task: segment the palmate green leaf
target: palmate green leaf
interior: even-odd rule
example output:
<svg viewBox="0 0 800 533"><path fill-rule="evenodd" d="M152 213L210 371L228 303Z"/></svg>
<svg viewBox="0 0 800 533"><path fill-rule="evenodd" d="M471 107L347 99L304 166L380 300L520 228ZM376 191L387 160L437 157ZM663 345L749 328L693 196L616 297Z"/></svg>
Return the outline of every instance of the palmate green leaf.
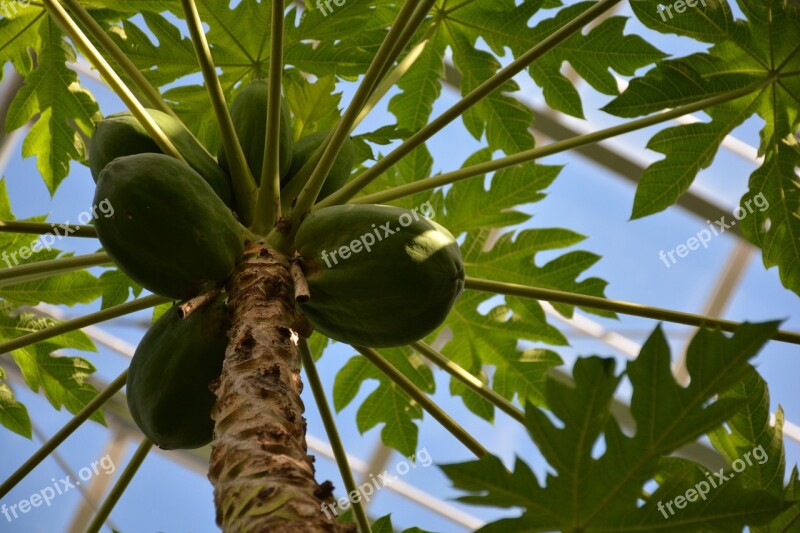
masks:
<svg viewBox="0 0 800 533"><path fill-rule="evenodd" d="M82 331L74 331L13 351L11 355L19 368L28 386L35 392L42 390L53 407L59 410L65 407L73 414L79 412L97 393L96 388L85 380L96 370L89 361L79 357L53 356L52 353L57 350L71 349L83 351L96 351L94 344ZM0 343L54 325L53 320L26 313L16 316L9 314L13 307L6 302L2 302L4 312L0 316ZM96 411L91 418L104 424L102 411Z"/></svg>
<svg viewBox="0 0 800 533"><path fill-rule="evenodd" d="M503 233L489 251L484 251L490 231L486 230L469 234L462 247L465 269L470 276L506 282L559 290L580 294L602 296L607 282L598 278L587 278L579 282L575 280L600 259L597 255L582 251L573 251L560 256L541 266L535 265L535 255L539 252L570 247L582 241L584 237L572 231L564 229L532 229L519 232L515 237L510 233ZM561 304L553 304L562 315L572 317L573 307ZM585 308L588 313L613 317L613 313Z"/></svg>
<svg viewBox="0 0 800 533"><path fill-rule="evenodd" d="M50 326L56 322L48 318L38 317L30 313L13 314L15 307L7 302L0 300L0 318L4 318L0 323L0 336L4 342ZM97 351L94 345L87 335L80 331L76 331L52 337L45 342L32 345L46 344L53 345L55 349L71 349L87 351ZM23 352L28 348L21 348L19 352Z"/></svg>
<svg viewBox="0 0 800 533"><path fill-rule="evenodd" d="M494 150L501 150L508 154L512 154L532 148L534 144L533 137L529 129L533 120L533 114L528 108L513 98L502 93L519 91L519 86L514 82L507 82L502 88L481 101L464 113L463 120L468 131L477 139L481 139L485 133L487 145ZM455 30L451 30L451 43L454 64L462 74L461 91L464 96L500 70L501 66L498 60L490 54L475 48L469 38Z"/></svg>
<svg viewBox="0 0 800 533"><path fill-rule="evenodd" d="M102 289L102 300L101 309L106 309L113 306L121 304L127 301L131 294L137 298L141 293L142 287L132 280L125 274L117 269L104 272L99 278L99 284Z"/></svg>
<svg viewBox="0 0 800 533"><path fill-rule="evenodd" d="M286 101L293 115L293 140L298 140L302 137L314 132L332 129L340 118L341 92L336 92L336 80L334 76L327 76L319 78L313 83L308 80L297 70L291 69L284 75L284 93Z"/></svg>
<svg viewBox="0 0 800 533"><path fill-rule="evenodd" d="M384 37L386 32L369 32L364 35L365 44L359 46L345 41L334 43L328 41L317 44L302 42L295 44L286 50L286 62L306 72L313 73L318 76L334 75L348 79L354 79L365 72ZM362 32L351 32L358 35Z"/></svg>
<svg viewBox="0 0 800 533"><path fill-rule="evenodd" d="M413 420L422 418L422 409L404 392L363 357L357 356L350 359L338 373L335 379L333 393L334 406L338 413L352 402L366 380L377 380L380 384L364 401L359 407L356 417L358 429L363 433L381 423L385 424L381 432L381 437L384 444L397 450L407 456L412 455L416 450L418 438L418 427ZM424 392L432 394L435 390L435 383L431 371L425 364L421 357L407 348L393 348L379 351L385 358Z"/></svg>
<svg viewBox="0 0 800 533"><path fill-rule="evenodd" d="M636 360L628 363L627 374L633 388L631 407L636 429L632 437L624 434L611 414L611 405L622 376L614 374L614 360L595 357L578 359L573 369L574 387L548 377L546 399L553 416L530 404L526 410L526 425L531 436L552 469L543 484L520 458L510 472L497 457L490 456L478 461L441 466L456 487L472 493L459 499L470 504L524 508L521 516L493 522L480 530L488 532L517 531L739 531L746 524L762 524L777 516L787 507L782 498L766 490L749 488L738 479L730 478L704 500L692 502L671 519L666 519L658 508L706 477L700 466L684 460L662 459L676 449L741 414L745 399L725 393L749 378L755 372L748 362L775 332L779 323L745 324L730 338L720 333L701 330L690 344L687 360L691 381L686 389L676 382L671 372L669 348L660 327L649 337ZM643 486L654 479L659 488L641 504ZM596 453L601 438L605 445Z"/></svg>
<svg viewBox="0 0 800 533"><path fill-rule="evenodd" d="M325 16L315 8L300 13L296 7L289 8L285 16L286 24L284 40L284 64L295 66L318 76L334 74L351 76L362 73L370 61L370 47L379 45L386 24L393 19L389 12L379 11L377 16L372 7L376 4L389 4L385 1L351 0L336 10L336 17ZM233 9L222 8L212 0L200 0L201 16L210 28L207 37L212 48L216 66L220 67L224 73L223 79L228 81L250 77L266 77L268 73L272 1L243 0ZM358 58L355 69L344 68L353 58ZM258 31L241 32L242 27L258 28ZM358 27L360 32L352 32L352 27Z"/></svg>
<svg viewBox="0 0 800 533"><path fill-rule="evenodd" d="M17 306L36 305L42 302L57 304L73 305L79 303L89 303L100 297L107 286L87 271L83 270L54 275L46 278L0 287L0 297ZM59 250L43 248L41 238L23 234L3 233L0 237L0 268L11 269L21 265L34 263L68 256L61 255ZM0 181L0 195L5 193L4 183ZM39 222L43 221L43 217L36 217L30 220ZM13 220L13 217L3 219Z"/></svg>
<svg viewBox="0 0 800 533"><path fill-rule="evenodd" d="M696 54L684 59L662 61L642 77L632 80L625 92L604 107L604 110L617 116L631 118L659 111L666 108L675 108L750 85L758 79L749 73L731 72L723 72L716 76L706 78L691 65L709 60L702 54Z"/></svg>
<svg viewBox="0 0 800 533"><path fill-rule="evenodd" d="M635 197L632 218L639 218L665 209L676 202L679 197L688 190L699 171L710 166L723 140L753 112L757 103L753 94L727 105L721 105L707 111L713 119L710 123L697 123L674 127L663 130L654 136L646 147L669 156L649 166L641 176Z"/></svg>
<svg viewBox="0 0 800 533"><path fill-rule="evenodd" d="M381 145L386 145L390 144L394 141L409 135L408 130L403 130L394 125L388 125L379 128L373 131L351 136L351 139L359 138L360 139Z"/></svg>
<svg viewBox="0 0 800 533"><path fill-rule="evenodd" d="M516 9L514 3L505 0L501 2L464 2L453 7L441 1L433 17L423 24L418 32L418 40L412 41L411 48L424 39L427 43L419 57L397 83L401 92L390 100L389 109L397 118L399 128L413 132L418 130L428 122L435 102L441 92L441 78L444 72L444 56L448 48L452 50L454 62L461 74L461 93L466 94L500 70L500 63L490 54L476 47L476 26L483 25L486 20L494 21L489 25L504 37L527 28L526 22L538 8L540 1L526 2ZM490 149L514 153L533 146L533 138L528 130L533 116L526 107L504 93L519 90L515 82L505 83L501 91L497 91L467 111L463 116L464 125L477 140L485 136ZM432 165L432 157L424 146L417 149L398 164L400 173L410 181L429 176L426 172ZM532 46L535 41L527 41L526 47Z"/></svg>
<svg viewBox="0 0 800 533"><path fill-rule="evenodd" d="M450 379L450 393L454 396L460 396L466 407L473 413L487 421L494 422L494 406L467 386L462 381L452 378ZM491 387L491 383L488 374L485 370L482 369L473 375L482 382L484 386Z"/></svg>
<svg viewBox="0 0 800 533"><path fill-rule="evenodd" d="M38 392L40 388L44 391L45 395L53 407L59 410L64 406L71 413L76 414L97 395L97 389L85 380L95 371L95 367L85 359L77 357L52 356L43 351L36 350L34 355L14 353L13 357L25 376L28 384L34 392ZM104 417L102 411L98 410L90 418L105 425Z"/></svg>
<svg viewBox="0 0 800 533"><path fill-rule="evenodd" d="M266 65L268 61L271 30L271 0L263 0L259 3L255 0L242 0L232 9L228 9L228 5L222 6L216 0L197 0L197 5L202 19L209 27L206 36L213 49L214 62L228 74L237 73L241 75L240 69L248 71L252 68L265 77L267 73ZM243 28L251 28L257 31L242 31Z"/></svg>
<svg viewBox="0 0 800 533"><path fill-rule="evenodd" d="M363 72L383 38L396 9L390 1L349 0L346 5L337 9L336 17L325 17L316 9L310 9L300 14L294 6L286 12L285 48L284 61L287 66L297 66L309 73L319 76L334 74L354 77ZM172 22L172 17L183 18L182 6L176 1L149 1L138 10L138 5L122 6L109 1L95 0L88 7L107 8L93 13L107 29L120 47L149 81L157 87L180 82L181 78L200 72L191 40ZM271 14L271 1L242 0L231 10L228 5L206 0L197 0L200 17L209 28L206 34L227 100L231 100L239 83L257 77L265 77L268 73ZM190 129L213 153L219 141L213 110L207 104L207 93L204 87L178 85L169 88L164 95ZM140 11L146 27L128 17ZM329 42L325 36L336 34ZM259 31L242 31L242 28L255 29ZM356 23L360 31L351 31ZM312 42L319 38L326 42Z"/></svg>
<svg viewBox="0 0 800 533"><path fill-rule="evenodd" d="M648 146L666 156L645 170L637 190L632 216L638 218L661 211L674 203L689 187L700 170L710 166L724 137L753 116L764 120L759 153L765 156L763 166L750 176L749 190L740 201L741 210L761 194L769 208L756 214L750 209L742 222L744 236L763 249L763 260L767 268L777 265L783 285L800 295L800 186L796 169L798 165L796 133L800 127L800 11L796 3L785 0L736 0L746 19L735 19L729 3L721 0L710 0L690 6L682 13L663 13L658 0L639 0L630 4L640 21L657 31L687 36L714 44L708 51L660 63L641 78L633 80L625 92L604 109L622 117L632 117L694 102L747 86L753 87L751 94L704 111L712 120L704 123L673 127L656 134Z"/></svg>
<svg viewBox="0 0 800 533"><path fill-rule="evenodd" d="M110 27L109 32L115 42L142 73L155 87L160 87L186 76L199 71L199 67L191 40L187 37L163 15L145 12L142 16L147 29L152 33L156 41L151 40L147 33L136 23L126 19L121 24Z"/></svg>
<svg viewBox="0 0 800 533"><path fill-rule="evenodd" d="M391 522L391 515L386 515L386 516L379 518L371 525L371 529L373 533L394 533L394 529Z"/></svg>
<svg viewBox="0 0 800 533"><path fill-rule="evenodd" d="M23 143L22 152L24 157L36 156L38 169L52 196L69 171L71 160L83 161L86 156L86 145L83 138L91 135L95 121L99 119L99 108L91 94L79 84L77 74L66 66L66 61L75 61L75 53L71 45L66 42L62 33L55 23L48 18L43 18L36 28L41 47L37 52L37 65L25 78L25 83L10 105L6 119L6 129L10 131L21 127L35 118L35 122Z"/></svg>
<svg viewBox="0 0 800 533"><path fill-rule="evenodd" d="M487 300L487 295L473 292L464 292L451 311L444 326L450 329L452 337L441 350L446 357L474 375L482 376L484 366L494 367L495 371L493 388L509 400L518 395L521 403L530 402L541 404L543 393L542 385L546 374L550 369L563 363L560 357L552 351L544 350L537 354L519 352L517 348L518 341L543 342L553 345L568 345L567 340L558 329L547 323L545 314L537 302L509 297L504 305L496 306L485 314L479 312L478 307ZM494 410L484 401L452 379L450 392L463 396L466 406L476 414L488 420L493 420ZM428 337L431 342L437 337L441 328Z"/></svg>
<svg viewBox="0 0 800 533"><path fill-rule="evenodd" d="M354 79L365 72L386 33L386 29L395 19L399 8L393 0L348 0L342 6L331 4L332 12L322 11L313 3L302 12L296 25L288 25L285 34L285 62L318 76L334 75Z"/></svg>
<svg viewBox="0 0 800 533"><path fill-rule="evenodd" d="M488 191L485 187L483 176L458 182L451 187L445 198L445 212L441 217L440 223L455 233L478 231L484 228L500 228L520 224L529 220L530 216L516 209L522 205L537 202L545 198L544 189L551 185L563 167L528 163L500 170L493 176ZM489 148L480 150L468 158L462 166L467 167L491 160L491 152Z"/></svg>
<svg viewBox="0 0 800 533"><path fill-rule="evenodd" d="M415 181L423 179L431 175L433 167L434 161L433 157L426 145L422 145L414 150L408 155L398 162L396 169L397 174L402 177L402 181Z"/></svg>
<svg viewBox="0 0 800 533"><path fill-rule="evenodd" d="M545 406L544 392L546 377L549 371L563 363L561 357L553 351L538 349L525 351L520 354L510 342L504 342L500 349L488 350L485 343L479 343L471 354L461 343L459 352L452 348L444 350L454 362L458 362L459 354L470 353L473 361L480 355L486 355L486 364L495 366L491 381L486 370L471 370L486 386L490 386L503 397L510 401L518 398L520 403L529 402L534 405ZM490 422L494 421L494 406L454 377L450 382L450 392L455 396L461 396L466 407L475 414ZM465 365L471 361L464 361Z"/></svg>
<svg viewBox="0 0 800 533"><path fill-rule="evenodd" d="M6 374L2 367L0 367L0 424L12 431L28 439L32 439L32 427L29 415L26 407L15 399L12 389L4 381L6 378Z"/></svg>
<svg viewBox="0 0 800 533"><path fill-rule="evenodd" d="M199 71L198 65L192 44L170 20L168 12L180 14L182 10L179 1L144 1L140 9L138 4L125 5L101 0L85 7L104 7L112 9L92 9L90 13L154 87L160 87ZM219 133L212 107L208 105L208 92L204 86L190 85L178 85L170 88L162 93L163 98L175 110L179 117L211 153L215 153L219 140ZM135 89L136 85L131 77L107 56L115 71L129 88ZM105 48L86 30L86 35L102 53ZM131 21L130 17L139 13L145 23L143 28L140 20ZM151 40L148 30L156 40ZM164 61L164 57L168 57L170 61Z"/></svg>

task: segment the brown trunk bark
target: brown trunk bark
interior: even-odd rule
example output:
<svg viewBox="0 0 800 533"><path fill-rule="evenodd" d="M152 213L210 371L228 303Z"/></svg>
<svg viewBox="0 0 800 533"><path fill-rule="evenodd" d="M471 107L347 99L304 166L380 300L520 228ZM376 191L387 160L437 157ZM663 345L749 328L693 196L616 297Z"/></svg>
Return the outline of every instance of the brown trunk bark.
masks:
<svg viewBox="0 0 800 533"><path fill-rule="evenodd" d="M229 282L228 312L232 322L229 344L219 382L211 385L218 399L211 415L215 422L209 478L214 486L217 522L225 532L355 532L352 524L340 524L326 516L320 505L333 502L331 482L320 484L315 481L314 458L308 455L305 437L304 405L300 397L303 385L299 374L300 358L293 327L296 317L290 261L283 255L258 243L248 245L245 256Z"/></svg>

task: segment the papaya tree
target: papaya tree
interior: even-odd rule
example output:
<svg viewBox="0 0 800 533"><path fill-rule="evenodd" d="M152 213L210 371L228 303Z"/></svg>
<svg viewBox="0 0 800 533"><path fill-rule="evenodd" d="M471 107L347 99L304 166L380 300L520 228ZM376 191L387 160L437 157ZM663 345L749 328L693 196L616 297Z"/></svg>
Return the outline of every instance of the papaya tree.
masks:
<svg viewBox="0 0 800 533"><path fill-rule="evenodd" d="M649 38L627 31L619 0L562 3L555 0L377 0L212 2L205 0L45 0L13 3L0 22L0 58L20 81L4 122L9 134L31 123L21 153L32 157L51 195L84 164L96 183L91 217L80 224L16 218L2 184L2 256L14 258L0 273L2 380L15 367L30 388L76 416L0 485L3 498L88 419L104 424L103 405L124 388L130 414L145 438L88 527L98 532L154 444L165 450L212 446L208 467L218 526L225 531L391 531L390 518L369 519L315 366L333 341L353 347L334 379L334 403L339 410L352 402L367 379L380 383L358 410L360 430L382 425L382 443L408 456L415 452L423 412L443 426L475 459L439 466L467 504L513 510L480 531L790 531L800 528L798 469L786 470L782 410L771 413L767 384L751 362L767 343L800 344L800 334L780 329L781 320L744 323L606 298L606 281L585 275L600 258L587 251L567 251L584 239L571 229L532 228L520 207L540 201L563 169L540 161L631 132L656 128L648 147L664 156L640 172L631 218L652 216L682 201L700 171L710 167L729 134L749 121L761 122L757 165L735 212L739 230L790 293L800 294L800 149L800 7L790 0L631 0L628 6L643 29L692 42L693 53L658 49ZM580 310L606 320L625 314L698 328L684 354L688 381L674 376L665 329L659 324L624 369L611 357L580 356L567 374L558 370L566 337L548 321L543 301L564 319ZM498 410L523 427L549 468L537 473L526 456L506 463L431 398L435 385L429 364L451 374L451 390L475 416L491 421ZM96 349L82 328L153 308L153 321L125 371L100 391L90 383L93 363L54 351ZM522 85L541 95L551 111L585 118L581 81L606 98L601 111L618 119L613 126L549 143L533 139L534 113L517 97ZM307 449L302 368L331 443L344 486L318 479ZM461 154L462 168L435 173L430 141L449 127L462 126L480 145L478 152ZM0 381L0 423L30 439L31 417L5 381ZM127 109L106 115L74 66L85 58ZM99 310L65 321L44 320L29 308L38 304L98 304ZM58 238L94 239L98 252L73 256L47 242L59 227ZM438 112L445 77L460 91L455 103ZM366 118L383 105L393 119L374 127ZM693 446L712 452L721 468L685 451ZM709 120L673 125L673 120L703 112ZM615 394L630 390L630 404L621 413ZM328 514L344 496L353 512Z"/></svg>

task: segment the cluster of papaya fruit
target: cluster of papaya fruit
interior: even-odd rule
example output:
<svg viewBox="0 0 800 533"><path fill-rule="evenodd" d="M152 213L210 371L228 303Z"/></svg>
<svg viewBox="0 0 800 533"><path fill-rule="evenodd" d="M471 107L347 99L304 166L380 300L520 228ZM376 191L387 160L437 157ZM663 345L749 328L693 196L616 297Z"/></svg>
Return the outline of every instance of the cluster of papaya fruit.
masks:
<svg viewBox="0 0 800 533"><path fill-rule="evenodd" d="M106 252L129 277L153 293L183 301L226 282L243 255L246 231L238 222L229 173L228 155L222 147L215 158L179 120L156 109L147 111L181 155L184 161L165 155L140 123L129 111L111 115L98 123L89 147L89 167L96 183L95 202L105 200L115 207L114 216L96 220L97 234ZM412 211L389 206L347 205L315 210L300 224L293 247L308 282L311 298L297 304L314 328L335 340L363 346L396 346L419 340L442 324L464 284L464 270L457 242L446 229ZM215 398L208 385L220 375L230 326L224 292L216 301L181 319L175 306L169 309L148 330L135 352L127 378L127 401L134 420L146 436L163 449L196 448L211 442L213 427L210 414ZM267 80L256 79L237 93L229 112L250 170L258 182L264 160L268 90ZM282 108L279 161L282 190L302 177L299 171L326 140L327 132L313 133L293 142L291 117L284 101ZM354 169L355 149L348 139L325 181L320 200L342 187ZM323 261L326 251L349 248L354 255L333 265ZM397 227L384 240L377 226L390 228L393 221ZM355 248L369 241L373 246Z"/></svg>

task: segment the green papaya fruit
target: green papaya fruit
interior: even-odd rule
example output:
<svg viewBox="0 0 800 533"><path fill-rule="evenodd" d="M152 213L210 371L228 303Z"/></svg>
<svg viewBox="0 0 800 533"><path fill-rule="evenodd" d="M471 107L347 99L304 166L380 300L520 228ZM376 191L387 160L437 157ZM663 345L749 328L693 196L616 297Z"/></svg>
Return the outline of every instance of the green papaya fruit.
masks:
<svg viewBox="0 0 800 533"><path fill-rule="evenodd" d="M353 171L355 159L355 147L349 136L345 141L326 179L318 197L318 201L323 199L340 189L346 182ZM325 140L329 133L327 130L310 134L300 139L294 146L292 152L292 163L288 174L289 178L281 186L285 186L303 167Z"/></svg>
<svg viewBox="0 0 800 533"><path fill-rule="evenodd" d="M252 81L234 97L230 107L230 113L236 133L242 148L249 167L257 184L260 184L264 153L266 133L266 123L269 87L268 80L261 78L257 78ZM285 176L289 171L291 165L292 149L292 136L291 123L288 109L282 97L281 102L280 138L279 145L279 172L281 177ZM220 165L225 171L230 172L228 157L222 143L218 152L218 160Z"/></svg>
<svg viewBox="0 0 800 533"><path fill-rule="evenodd" d="M162 151L145 129L131 113L126 111L108 116L97 124L89 145L88 156L91 173L96 183L101 172L111 161L118 157L143 153L162 153ZM179 121L166 113L153 109L147 109L157 125L161 128L190 166L206 180L220 199L228 206L232 206L232 191L229 177L192 133Z"/></svg>
<svg viewBox="0 0 800 533"><path fill-rule="evenodd" d="M413 211L391 206L350 204L330 207L314 211L300 224L295 243L310 290L310 299L300 304L301 311L318 331L336 340L350 344L373 347L399 346L421 339L442 324L464 285L464 269L458 243L445 228Z"/></svg>
<svg viewBox="0 0 800 533"><path fill-rule="evenodd" d="M238 223L229 209L213 192L209 184L187 164L163 154L144 153L116 158L101 172L95 192L95 202L107 201L113 208L112 216L98 218L95 223L98 236L105 250L127 275L152 292L175 299L192 297L210 285L226 280L243 254L243 237Z"/></svg>
<svg viewBox="0 0 800 533"><path fill-rule="evenodd" d="M179 318L176 307L171 308L150 327L136 349L129 368L126 385L127 402L132 417L145 436L163 449L191 449L203 446L211 441L214 425L210 413L216 399L208 385L220 376L228 339L227 332L230 326L224 299L218 301L199 309L184 319Z"/></svg>

